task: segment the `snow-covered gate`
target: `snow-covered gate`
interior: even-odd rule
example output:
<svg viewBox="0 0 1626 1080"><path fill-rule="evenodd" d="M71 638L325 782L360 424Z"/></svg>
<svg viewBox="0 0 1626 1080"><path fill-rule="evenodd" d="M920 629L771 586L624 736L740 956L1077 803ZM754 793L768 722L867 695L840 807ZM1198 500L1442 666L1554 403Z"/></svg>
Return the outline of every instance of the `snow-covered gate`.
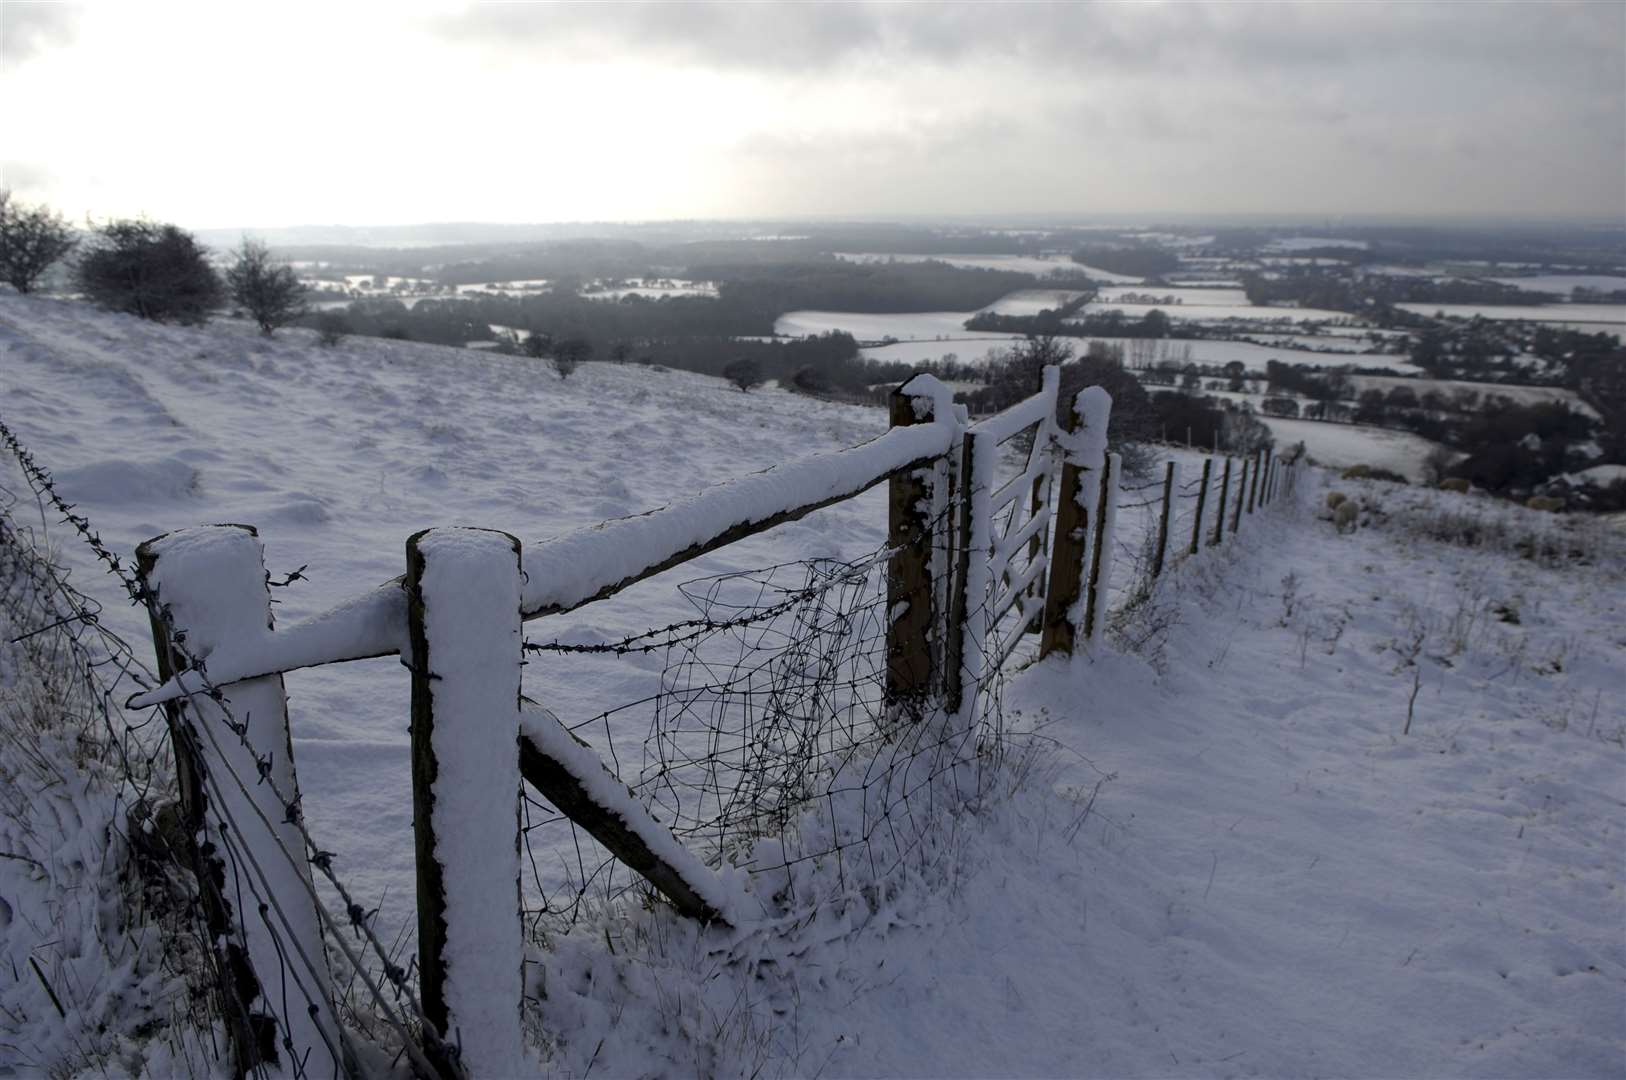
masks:
<svg viewBox="0 0 1626 1080"><path fill-rule="evenodd" d="M1098 386L1081 391L1058 425L1058 371L1048 368L1038 394L974 424L937 379L917 375L894 392L890 431L857 447L768 469L641 516L610 521L527 547L508 534L475 528L433 528L407 539L405 575L294 626L273 629L260 544L250 526L209 526L158 536L139 549L165 685L128 702L134 708L165 704L177 734L231 725L234 738L175 738L188 820L203 823L210 798L236 800L238 836L204 836L210 844L237 844L275 870L267 884L284 906L321 912L307 859L320 857L300 824L281 674L317 665L398 654L412 673L411 733L423 1052L413 1057L420 1070L505 1076L520 1063L521 934L517 790L527 782L684 913L701 921L735 926L749 918L743 895L674 837L590 747L520 690L521 621L575 610L702 554L889 483L885 695L889 723L971 722L979 693L1027 632L1042 631L1040 654L1070 650L1102 633L1119 465L1105 450L1110 398ZM253 984L253 972L286 969L287 941L258 939L224 887L217 892L220 939L241 956L230 998L247 1034L266 1026L270 988ZM318 920L294 913L292 943L305 959L323 956ZM1029 435L1024 467L1001 483L997 463ZM295 1044L332 1036L285 1022L281 1045L297 1055ZM311 1025L326 1024L312 1003Z"/></svg>

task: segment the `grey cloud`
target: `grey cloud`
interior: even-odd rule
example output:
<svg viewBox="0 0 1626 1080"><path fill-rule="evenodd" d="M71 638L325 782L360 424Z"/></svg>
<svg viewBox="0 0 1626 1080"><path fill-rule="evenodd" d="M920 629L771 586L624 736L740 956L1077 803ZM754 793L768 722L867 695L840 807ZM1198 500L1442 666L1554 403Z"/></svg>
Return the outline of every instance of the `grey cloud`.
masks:
<svg viewBox="0 0 1626 1080"><path fill-rule="evenodd" d="M76 4L29 2L25 0L5 0L0 6L0 71L22 63L32 56L69 43L76 32L80 9Z"/></svg>
<svg viewBox="0 0 1626 1080"><path fill-rule="evenodd" d="M1177 4L1155 5L1035 4L735 4L707 2L607 5L480 5L431 24L444 38L540 56L608 52L707 66L813 74L832 67L918 62L946 64L1011 61L1036 63L1035 76L1095 70L1176 75L1198 69L1247 73L1264 67L1294 69L1387 62L1461 59L1504 68L1513 79L1541 69L1565 81L1583 77L1599 85L1620 85L1626 8L1618 4Z"/></svg>

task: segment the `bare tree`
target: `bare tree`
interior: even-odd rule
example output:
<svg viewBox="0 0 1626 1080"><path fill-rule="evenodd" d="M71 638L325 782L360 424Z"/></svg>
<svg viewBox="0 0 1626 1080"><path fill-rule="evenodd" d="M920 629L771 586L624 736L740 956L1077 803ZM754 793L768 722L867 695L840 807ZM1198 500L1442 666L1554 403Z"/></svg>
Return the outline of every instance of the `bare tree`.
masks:
<svg viewBox="0 0 1626 1080"><path fill-rule="evenodd" d="M44 206L27 207L13 201L9 191L0 189L0 276L21 293L31 292L46 269L69 253L78 242L71 228L60 215Z"/></svg>
<svg viewBox="0 0 1626 1080"><path fill-rule="evenodd" d="M275 329L304 313L305 286L299 281L292 268L284 264L273 263L267 246L262 242L245 238L235 255L235 263L227 270L226 279L232 299L245 310L267 336L273 334Z"/></svg>

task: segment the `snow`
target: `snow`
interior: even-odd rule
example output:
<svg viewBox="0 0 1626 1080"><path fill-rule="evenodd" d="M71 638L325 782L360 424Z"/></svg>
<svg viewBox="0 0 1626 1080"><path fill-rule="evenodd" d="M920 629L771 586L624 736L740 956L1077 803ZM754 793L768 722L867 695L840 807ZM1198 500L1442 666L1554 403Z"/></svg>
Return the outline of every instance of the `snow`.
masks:
<svg viewBox="0 0 1626 1080"><path fill-rule="evenodd" d="M1363 464L1392 470L1415 482L1423 480L1422 463L1428 452L1440 444L1408 432L1321 421L1282 418L1259 413L1254 416L1269 428L1280 448L1304 441L1308 455L1318 463L1339 469L1358 464Z"/></svg>
<svg viewBox="0 0 1626 1080"><path fill-rule="evenodd" d="M989 313L1014 316L1031 316L1040 314L1043 310L1055 310L1085 294L1074 290L1017 290L981 310Z"/></svg>
<svg viewBox="0 0 1626 1080"><path fill-rule="evenodd" d="M884 362L899 362L913 364L938 361L951 354L964 363L986 362L990 353L1003 350L1026 339L1018 336L997 336L978 333L974 336L967 336L919 341L900 342L890 345L865 347L860 349L861 356Z"/></svg>
<svg viewBox="0 0 1626 1080"><path fill-rule="evenodd" d="M1296 236L1273 239L1266 246L1266 250L1289 252L1339 247L1360 250L1368 248L1367 241L1339 238L1308 236Z"/></svg>
<svg viewBox="0 0 1626 1080"><path fill-rule="evenodd" d="M1098 292L1097 299L1104 304L1131 303L1162 307L1191 305L1202 306L1248 307L1250 303L1244 290L1239 287L1223 288L1167 286L1159 285L1102 287ZM1132 301L1127 298L1152 296L1152 301L1138 300Z"/></svg>
<svg viewBox="0 0 1626 1080"><path fill-rule="evenodd" d="M976 312L868 313L851 313L804 310L786 313L776 320L774 331L776 335L792 337L814 336L835 331L845 331L861 341L879 341L888 337L900 340L987 339L1008 339L1010 334L966 331L963 324Z"/></svg>
<svg viewBox="0 0 1626 1080"><path fill-rule="evenodd" d="M1042 278L1061 276L1080 277L1109 284L1129 284L1139 282L1142 278L1118 274L1077 263L1066 255L1030 256L1008 254L986 255L936 255L857 253L835 253L837 258L859 263L912 262L936 261L960 268L1000 270L1032 274Z"/></svg>
<svg viewBox="0 0 1626 1080"><path fill-rule="evenodd" d="M238 891L229 898L262 998L250 1010L275 1012L283 1022L278 1037L288 1039L313 1070L326 1073L338 1068L328 1002L331 992L325 969L310 970L296 956L320 957L322 934L309 896L311 877L302 836L285 818L283 799L298 801L299 794L281 679L274 676L235 683L224 694L225 707L207 695L189 699L184 708L197 732L209 811L201 831L218 852L243 852L225 860ZM270 619L262 546L256 535L240 527L182 528L152 542L147 550L155 562L148 579L195 658L205 661L226 641L263 632ZM263 906L271 897L277 901L276 918ZM242 735L228 728L228 711ZM268 761L262 781L259 760Z"/></svg>
<svg viewBox="0 0 1626 1080"><path fill-rule="evenodd" d="M1324 492L1306 473L1296 501L1284 495L1221 546L1173 563L1135 619L1169 618L1161 656L1124 651L1116 631L1088 655L1009 670L1002 690L1011 766L988 797L954 815L933 859L875 878L858 857L796 869L822 903L725 945L660 909L617 908L527 956L553 1073L578 1075L1099 1076L1617 1076L1626 1053L1622 811L1626 804L1626 721L1617 699L1626 657L1614 644L1625 616L1619 551L1555 570L1496 551L1445 546L1408 530L1421 516L1460 513L1571 537L1581 515L1539 515L1472 497L1356 481L1332 482L1368 506L1360 531L1341 537L1311 512ZM308 562L310 579L277 591L279 625L290 626L401 572L404 537L428 525L485 524L536 542L647 509L767 464L854 445L885 430L885 413L765 390L743 395L716 378L589 363L566 383L528 360L366 339L323 350L298 331L265 341L250 326L158 327L60 302L0 295L0 388L5 418L46 462L63 473L112 461L183 460L199 473L194 490L125 502L94 488L80 505L116 550L189 523L249 521L304 499L330 512L262 530L273 575ZM386 940L411 921L412 870L405 674L394 659L304 670L286 678L306 816L363 903L384 903L375 924ZM670 587L677 580L815 555L857 557L884 541L886 504L879 489L722 550L584 610L532 624L538 639L603 640L693 616ZM549 656L524 667L524 689L569 723L650 691L659 662ZM83 560L77 580L104 597L108 627L144 641L146 619ZM1312 429L1338 441L1392 437L1367 428L1263 419L1295 439ZM1131 551L1147 520L1127 491L1117 528ZM1354 460L1380 464L1371 442L1350 446ZM1421 631L1424 645L1409 663L1397 650ZM1414 690L1415 725L1400 735Z"/></svg>
<svg viewBox="0 0 1626 1080"><path fill-rule="evenodd" d="M675 838L669 830L659 825L623 781L609 771L600 755L581 742L546 709L529 704L521 710L521 731L534 745L578 781L594 804L612 813L659 859L674 869L687 885L732 927L747 925L752 902Z"/></svg>
<svg viewBox="0 0 1626 1080"><path fill-rule="evenodd" d="M1542 274L1522 277L1496 277L1489 280L1526 291L1554 293L1567 296L1576 288L1582 288L1608 292L1626 290L1626 276L1591 274Z"/></svg>
<svg viewBox="0 0 1626 1080"><path fill-rule="evenodd" d="M512 538L487 529L434 529L416 539L424 567L417 585L425 612L423 623L427 665L433 714L430 742L436 763L431 818L445 904L444 996L449 1026L445 1038L460 1047L463 1064L476 1076L515 1076L521 1065L522 932L519 911L519 715L521 669L518 556Z"/></svg>
<svg viewBox="0 0 1626 1080"><path fill-rule="evenodd" d="M1526 386L1496 383L1364 375L1351 375L1348 380L1359 391L1377 389L1386 393L1398 387L1410 388L1419 398L1425 393L1433 391L1449 396L1457 392L1475 393L1483 400L1500 397L1521 405L1530 405L1552 402L1563 403L1573 410L1597 418L1596 410L1582 400L1576 391L1560 387L1546 386Z"/></svg>
<svg viewBox="0 0 1626 1080"><path fill-rule="evenodd" d="M1358 352L1359 345L1349 349L1335 348L1347 342L1334 337L1290 337L1292 343L1316 343L1320 348L1337 350L1324 352L1284 345L1260 344L1249 341L1121 338L1097 337L1079 339L1082 350L1089 341L1100 341L1124 348L1126 359L1133 360L1143 355L1147 362L1154 364L1169 361L1182 365L1188 361L1203 364L1221 366L1231 362L1241 362L1248 371L1266 371L1270 360L1319 368L1356 366L1386 369L1403 373L1420 371L1402 355Z"/></svg>
<svg viewBox="0 0 1626 1080"><path fill-rule="evenodd" d="M1598 304L1576 303L1532 305L1493 305L1404 303L1395 305L1399 309L1425 316L1443 315L1449 318L1469 319L1476 317L1495 320L1517 320L1593 325L1592 332L1607 331L1618 333L1626 332L1626 311L1626 304Z"/></svg>
<svg viewBox="0 0 1626 1080"><path fill-rule="evenodd" d="M1349 313L1325 309L1197 302L1189 301L1170 305L1137 303L1092 301L1079 312L1080 317L1115 311L1131 318L1140 319L1152 310L1159 310L1172 319L1214 321L1237 319L1261 321L1308 322L1359 322L1357 318ZM1161 294L1172 291L1149 286L1147 291Z"/></svg>

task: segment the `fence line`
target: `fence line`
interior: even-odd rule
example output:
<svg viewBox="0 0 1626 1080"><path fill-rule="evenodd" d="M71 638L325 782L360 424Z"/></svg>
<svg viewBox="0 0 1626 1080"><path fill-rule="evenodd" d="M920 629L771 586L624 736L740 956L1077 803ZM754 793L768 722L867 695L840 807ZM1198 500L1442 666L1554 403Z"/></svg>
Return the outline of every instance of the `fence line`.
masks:
<svg viewBox="0 0 1626 1080"><path fill-rule="evenodd" d="M1190 491L1171 460L1161 481L1124 487L1121 458L1105 449L1111 399L1098 386L1058 403L1059 373L1047 368L1039 394L973 424L937 379L919 375L894 393L891 430L868 444L763 471L640 517L605 523L527 548L509 535L474 529L434 529L408 539L406 575L292 627L272 630L261 547L251 527L187 528L144 543L133 571L107 550L3 423L0 432L41 499L69 521L152 619L162 678L142 679L127 708L164 708L181 776L182 806L211 839L186 861L203 889L208 939L220 943L216 980L239 1075L282 1064L298 1075L337 1074L352 1062L323 955L324 931L344 955L421 1075L503 1072L519 1062L519 964L477 965L474 956L522 956L521 897L503 899L521 864L501 819L529 845L534 828L562 820L608 854L579 887L624 865L691 918L726 927L746 917L743 900L689 844L705 843L711 862L746 854L737 844L777 833L778 849L756 843L750 872L787 871L801 861L860 847L878 873L873 838L888 830L896 861L920 847L920 824L898 831L910 798L935 798L938 779L981 770L980 751L997 747L1000 672L1028 632L1039 633L1038 656L1090 648L1107 624L1120 510L1158 510L1151 578L1166 571L1180 503L1196 500L1189 555L1199 551L1214 459ZM399 653L412 676L412 778L418 873L418 995L316 844L301 815L280 674L303 667ZM697 619L598 647L521 642L520 621L573 610L719 547L859 494L888 482L888 546L867 560L835 566L796 564L808 577L798 589L736 574L709 580ZM521 653L655 652L668 657L657 694L569 726L518 692ZM1223 541L1228 502L1232 535L1295 474L1267 453L1243 460L1235 491L1225 457L1211 544ZM640 780L624 783L612 718L645 707L654 709ZM315 892L313 869L344 898L346 919L335 917ZM721 673L702 651L738 637L738 659ZM999 483L999 461L1026 438L1025 464ZM380 982L343 935L354 931L380 964ZM829 827L829 845L808 849L808 814ZM577 732L603 724L603 750L589 747ZM754 602L725 599L741 583L757 587ZM450 864L453 848L484 851ZM1157 494L1124 505L1121 492ZM884 640L884 664L868 656Z"/></svg>

